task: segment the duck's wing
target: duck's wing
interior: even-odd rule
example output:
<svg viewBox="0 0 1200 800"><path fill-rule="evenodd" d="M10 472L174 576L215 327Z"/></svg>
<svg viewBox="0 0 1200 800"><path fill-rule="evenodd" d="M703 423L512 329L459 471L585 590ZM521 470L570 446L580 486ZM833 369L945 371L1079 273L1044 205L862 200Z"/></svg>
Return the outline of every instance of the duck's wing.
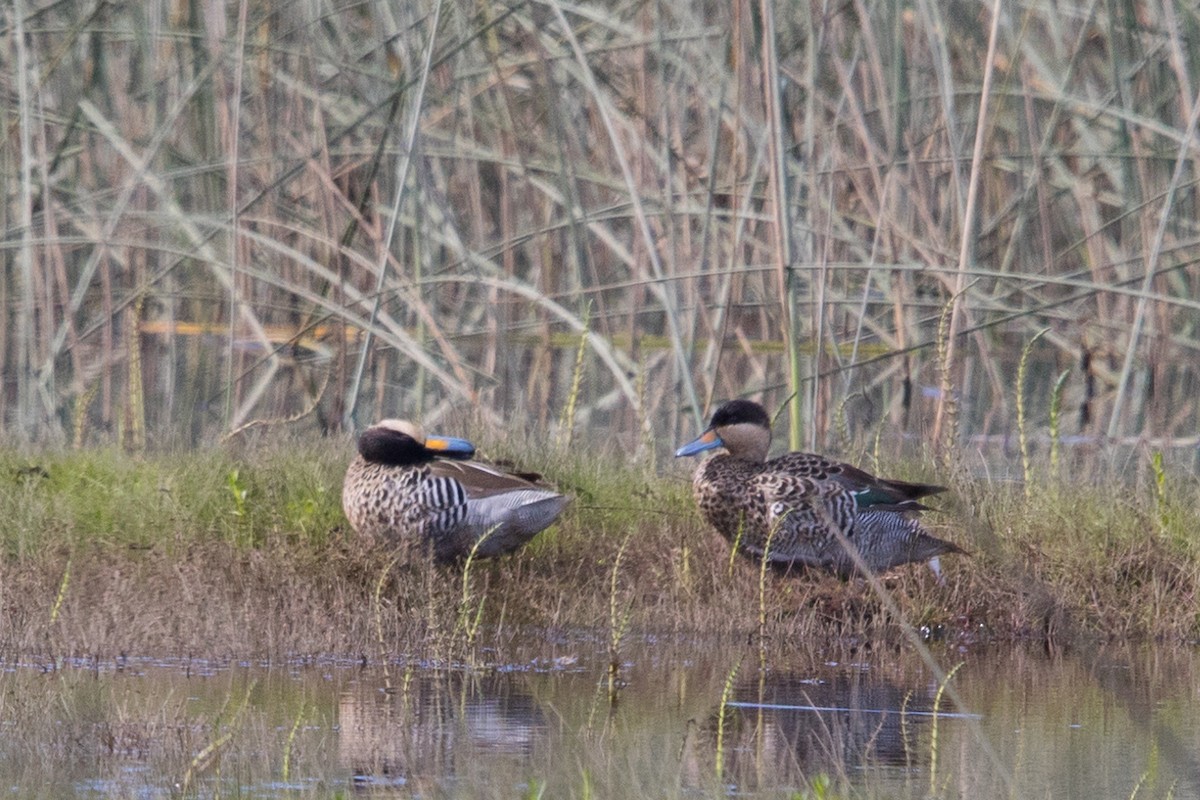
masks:
<svg viewBox="0 0 1200 800"><path fill-rule="evenodd" d="M884 486L890 491L903 498L901 510L921 510L926 508L919 503L917 499L941 493L947 491L947 487L940 485L883 478L874 477L874 486ZM863 470L854 470L859 473Z"/></svg>
<svg viewBox="0 0 1200 800"><path fill-rule="evenodd" d="M508 493L530 491L556 494L550 487L529 478L541 478L535 473L515 474L482 462L439 460L430 465L431 474L437 477L455 479L464 489L469 499L480 499Z"/></svg>
<svg viewBox="0 0 1200 800"><path fill-rule="evenodd" d="M834 460L817 454L793 452L781 456L767 463L771 471L805 477L824 482L833 482L841 485L853 494L860 509L872 508L893 511L917 511L927 509L918 499L947 490L945 486L881 478L847 463Z"/></svg>

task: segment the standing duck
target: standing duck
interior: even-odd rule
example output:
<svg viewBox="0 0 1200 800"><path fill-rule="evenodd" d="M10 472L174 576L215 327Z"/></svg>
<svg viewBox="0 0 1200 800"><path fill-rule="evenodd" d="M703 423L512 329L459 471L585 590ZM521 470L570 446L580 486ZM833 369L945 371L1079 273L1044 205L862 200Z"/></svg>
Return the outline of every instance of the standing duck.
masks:
<svg viewBox="0 0 1200 800"><path fill-rule="evenodd" d="M855 571L854 561L838 540L837 530L854 544L869 568L877 573L905 563L927 561L939 577L938 555L963 552L958 546L930 535L910 513L925 509L918 498L944 491L942 486L879 478L850 465L815 454L792 452L767 461L771 437L769 416L761 404L741 399L725 403L715 411L706 431L676 452L677 458L723 447L727 451L700 464L693 478L694 495L702 515L717 531L748 555L782 565L798 564L826 569L846 578Z"/></svg>
<svg viewBox="0 0 1200 800"><path fill-rule="evenodd" d="M473 553L476 558L495 557L516 550L555 521L571 499L540 486L527 477L508 473L488 465L468 460L476 453L473 444L463 439L439 436L426 437L420 427L409 421L386 419L364 430L358 440L358 453L347 469L342 494L344 512L355 531L364 536L383 537L395 542L410 541L423 542L440 562L460 561Z"/></svg>

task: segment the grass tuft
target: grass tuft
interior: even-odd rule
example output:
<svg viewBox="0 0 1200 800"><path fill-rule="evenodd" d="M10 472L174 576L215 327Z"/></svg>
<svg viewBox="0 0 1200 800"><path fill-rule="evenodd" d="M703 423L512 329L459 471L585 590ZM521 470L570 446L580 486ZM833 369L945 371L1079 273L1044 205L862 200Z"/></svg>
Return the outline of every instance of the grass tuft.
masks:
<svg viewBox="0 0 1200 800"><path fill-rule="evenodd" d="M436 566L413 553L356 538L340 516L338 479L350 454L348 448L282 442L236 454L225 451L130 458L114 451L72 451L39 457L0 456L10 490L0 496L0 587L13 624L4 629L0 648L60 653L183 652L217 649L248 656L311 652L356 653L377 661L416 657L472 663L504 642L507 630L534 629L603 630L614 662L628 633L703 631L714 636L751 637L772 654L792 641L899 637L898 625L860 580L843 581L811 571L783 575L739 555L697 515L686 474L655 475L618 453L556 450L516 459L543 469L547 480L575 497L560 521L520 551L502 559L470 561L469 568ZM936 636L972 643L1017 637L1200 640L1200 542L1200 490L1185 476L1151 457L1145 487L1132 490L1116 479L1082 487L1034 462L1030 469L1048 477L1027 483L959 479L926 524L973 554L943 559L944 587L920 564L886 573L884 583L904 619ZM885 463L885 475L922 474L925 466Z"/></svg>

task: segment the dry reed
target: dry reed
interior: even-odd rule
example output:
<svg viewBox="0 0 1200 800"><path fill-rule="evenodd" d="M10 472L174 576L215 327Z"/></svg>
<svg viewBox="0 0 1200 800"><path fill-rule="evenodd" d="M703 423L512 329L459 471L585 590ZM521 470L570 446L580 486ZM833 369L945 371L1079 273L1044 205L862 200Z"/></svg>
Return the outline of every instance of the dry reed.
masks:
<svg viewBox="0 0 1200 800"><path fill-rule="evenodd" d="M1118 7L1095 3L1065 16L1052 4L937 7L843 6L830 13L775 16L772 3L627 8L542 2L461 7L429 1L321 9L204 3L190 16L157 2L78 19L75 6L14 7L4 32L14 51L0 76L9 111L0 148L8 269L3 280L0 419L12 439L160 446L209 440L255 422L329 431L395 412L548 426L572 398L571 422L641 447L647 428L673 443L716 400L751 392L793 408L781 437L827 447L834 410L845 409L849 432L895 431L881 442L898 453L906 438L940 439L937 421L952 402L958 417L954 442L990 449L1015 431L1010 384L1024 342L1048 328L1028 358L1030 433L1045 426L1054 379L1079 360L1089 365L1061 382L1062 403L1080 414L1054 424L1074 447L1154 439L1162 449L1193 445L1198 424L1194 143L1200 76L1184 44L1197 21L1168 2L1140 6L1134 29ZM935 353L939 308L951 304L942 366ZM950 391L935 390L943 366Z"/></svg>

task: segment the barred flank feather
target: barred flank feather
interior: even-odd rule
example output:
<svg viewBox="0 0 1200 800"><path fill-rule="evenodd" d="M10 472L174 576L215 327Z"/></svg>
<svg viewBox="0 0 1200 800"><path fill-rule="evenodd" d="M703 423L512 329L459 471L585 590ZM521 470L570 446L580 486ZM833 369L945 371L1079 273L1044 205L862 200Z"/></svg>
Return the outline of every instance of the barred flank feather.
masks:
<svg viewBox="0 0 1200 800"><path fill-rule="evenodd" d="M894 512L869 510L858 515L849 539L859 550L868 566L873 570L879 572L908 563L929 561L943 554L965 552L955 544L930 535L916 518ZM846 576L855 571L853 560L839 547L839 557L831 567L840 575Z"/></svg>

